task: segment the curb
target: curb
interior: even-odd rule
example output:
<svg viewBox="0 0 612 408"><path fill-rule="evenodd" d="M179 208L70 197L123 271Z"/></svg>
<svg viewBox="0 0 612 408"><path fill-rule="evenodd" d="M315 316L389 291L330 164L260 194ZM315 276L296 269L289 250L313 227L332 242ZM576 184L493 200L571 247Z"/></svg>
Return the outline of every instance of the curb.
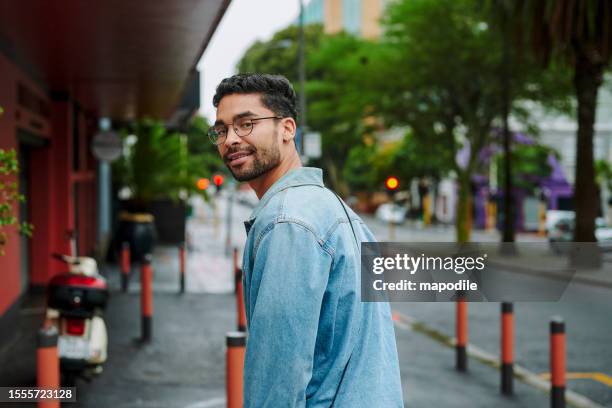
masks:
<svg viewBox="0 0 612 408"><path fill-rule="evenodd" d="M429 337L450 348L454 347L456 343L455 337L448 336L422 322L397 311L392 312L394 322L397 326L405 330L413 330ZM546 393L550 392L551 382L542 379L536 374L514 362L514 377L522 382L542 391ZM487 352L472 344L467 344L467 351L468 356L499 370L500 366L499 358L491 353ZM603 406L580 394L570 390L566 390L565 394L566 402L570 405L577 408L604 408Z"/></svg>

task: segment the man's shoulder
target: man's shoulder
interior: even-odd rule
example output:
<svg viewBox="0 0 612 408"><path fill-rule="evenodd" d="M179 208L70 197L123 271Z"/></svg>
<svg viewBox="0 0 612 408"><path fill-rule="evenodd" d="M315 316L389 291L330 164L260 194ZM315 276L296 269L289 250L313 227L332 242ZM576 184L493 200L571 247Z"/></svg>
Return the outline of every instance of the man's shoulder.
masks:
<svg viewBox="0 0 612 408"><path fill-rule="evenodd" d="M326 228L337 219L341 210L340 204L333 192L324 187L312 185L306 185L286 188L273 196L260 211L255 222L254 227L257 231L262 232L271 228L277 223L293 223L302 225L320 237L325 233Z"/></svg>
<svg viewBox="0 0 612 408"><path fill-rule="evenodd" d="M271 230L276 223L292 223L299 224L313 232L319 240L326 240L337 229L338 225L348 222L349 217L354 224L363 224L362 219L345 204L346 212L342 208L341 201L332 190L322 186L307 185L303 186L290 187L276 194L266 205L258 215L256 220L257 230L261 232Z"/></svg>

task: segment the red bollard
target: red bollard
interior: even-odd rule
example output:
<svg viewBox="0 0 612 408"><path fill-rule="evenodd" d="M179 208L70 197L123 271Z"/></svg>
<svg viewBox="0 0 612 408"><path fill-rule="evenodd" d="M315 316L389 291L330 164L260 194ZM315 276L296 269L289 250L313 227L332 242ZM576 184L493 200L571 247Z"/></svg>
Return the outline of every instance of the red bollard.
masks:
<svg viewBox="0 0 612 408"><path fill-rule="evenodd" d="M513 395L513 321L513 304L510 302L503 302L501 306L501 359L501 392L505 395Z"/></svg>
<svg viewBox="0 0 612 408"><path fill-rule="evenodd" d="M58 337L57 329L54 326L42 327L38 332L37 341L37 387L47 389L60 387L60 365L57 347ZM60 408L60 400L51 401L38 401L38 408Z"/></svg>
<svg viewBox="0 0 612 408"><path fill-rule="evenodd" d="M227 347L226 362L226 381L227 403L227 408L243 408L243 376L246 341L246 333L242 332L230 332L226 334Z"/></svg>
<svg viewBox="0 0 612 408"><path fill-rule="evenodd" d="M551 375L551 408L565 408L565 384L566 362L565 324L561 318L553 318L550 323L550 353Z"/></svg>
<svg viewBox="0 0 612 408"><path fill-rule="evenodd" d="M122 246L121 257L121 283L122 291L127 292L129 280L129 275L131 271L130 250L130 246L128 242L123 242Z"/></svg>
<svg viewBox="0 0 612 408"><path fill-rule="evenodd" d="M148 254L145 255L141 269L141 304L142 324L141 328L142 334L142 341L147 342L151 341L152 335L153 302L152 282L153 278L153 272L151 264L152 260L152 256Z"/></svg>
<svg viewBox="0 0 612 408"><path fill-rule="evenodd" d="M457 341L456 344L456 369L459 371L467 371L467 353L466 346L467 348L468 330L467 307L465 296L463 293L458 293L456 304L456 337Z"/></svg>
<svg viewBox="0 0 612 408"><path fill-rule="evenodd" d="M246 316L244 300L244 295L242 281L242 269L238 268L238 278L236 282L237 286L237 292L236 296L237 300L237 309L238 331L242 332L246 331Z"/></svg>
<svg viewBox="0 0 612 408"><path fill-rule="evenodd" d="M186 265L185 258L185 247L183 243L179 248L179 262L180 284L180 292L181 294L185 293L185 269Z"/></svg>

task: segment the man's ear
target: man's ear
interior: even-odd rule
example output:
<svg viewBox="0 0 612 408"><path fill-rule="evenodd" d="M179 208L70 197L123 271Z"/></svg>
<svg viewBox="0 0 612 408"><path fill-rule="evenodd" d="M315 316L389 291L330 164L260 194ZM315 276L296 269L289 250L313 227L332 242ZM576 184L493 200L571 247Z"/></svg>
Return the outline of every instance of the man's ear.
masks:
<svg viewBox="0 0 612 408"><path fill-rule="evenodd" d="M290 142L295 138L297 126L295 120L292 118L284 118L283 123L283 128L282 132L283 138L283 142Z"/></svg>

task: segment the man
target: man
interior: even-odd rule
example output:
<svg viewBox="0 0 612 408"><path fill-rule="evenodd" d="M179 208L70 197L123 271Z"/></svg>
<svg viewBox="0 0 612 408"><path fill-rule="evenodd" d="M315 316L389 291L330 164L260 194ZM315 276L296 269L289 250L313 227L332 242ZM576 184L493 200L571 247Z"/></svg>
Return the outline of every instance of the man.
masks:
<svg viewBox="0 0 612 408"><path fill-rule="evenodd" d="M239 181L247 181L260 199L249 220L245 222L247 237L243 261L243 282L249 338L247 343L244 372L244 407L403 407L399 367L389 303L361 303L360 298L360 246L357 241L374 241L374 237L357 215L345 206L335 194L323 186L321 169L302 167L294 140L296 132L296 96L289 81L281 76L257 74L241 74L222 80L212 101L217 110L215 125L208 132L231 173Z"/></svg>

